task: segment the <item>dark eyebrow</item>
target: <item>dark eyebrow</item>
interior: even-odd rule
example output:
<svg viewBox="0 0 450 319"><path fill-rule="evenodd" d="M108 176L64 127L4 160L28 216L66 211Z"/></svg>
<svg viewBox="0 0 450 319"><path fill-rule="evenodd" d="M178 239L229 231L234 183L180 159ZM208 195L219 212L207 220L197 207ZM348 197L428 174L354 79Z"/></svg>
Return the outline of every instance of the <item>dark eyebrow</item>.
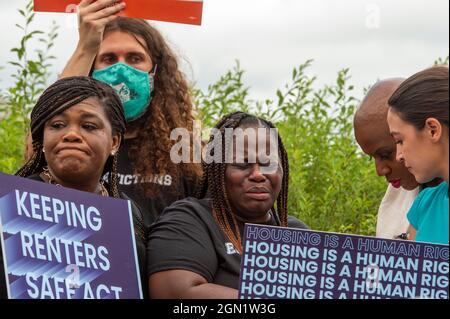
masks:
<svg viewBox="0 0 450 319"><path fill-rule="evenodd" d="M128 52L127 55L127 56L131 55L135 55L144 56L145 58L146 54L146 53L143 52L133 51L132 52Z"/></svg>
<svg viewBox="0 0 450 319"><path fill-rule="evenodd" d="M95 113L89 112L85 112L81 115L81 119L85 120L88 119L96 119L101 120L101 118Z"/></svg>
<svg viewBox="0 0 450 319"><path fill-rule="evenodd" d="M81 119L86 120L84 119L89 119L93 118L101 120L101 119L98 115L98 114L94 112L85 111L80 115ZM67 115L66 110L54 116L56 117L61 116L59 117L67 118Z"/></svg>
<svg viewBox="0 0 450 319"><path fill-rule="evenodd" d="M55 118L60 117L66 118L67 116L66 111L59 113L55 115L51 118L48 120L51 120Z"/></svg>
<svg viewBox="0 0 450 319"><path fill-rule="evenodd" d="M392 150L387 147L384 146L380 148L375 151L375 154L380 154L386 152L392 152Z"/></svg>
<svg viewBox="0 0 450 319"><path fill-rule="evenodd" d="M116 57L117 55L115 53L111 52L106 52L101 54L100 53L99 58L110 57Z"/></svg>

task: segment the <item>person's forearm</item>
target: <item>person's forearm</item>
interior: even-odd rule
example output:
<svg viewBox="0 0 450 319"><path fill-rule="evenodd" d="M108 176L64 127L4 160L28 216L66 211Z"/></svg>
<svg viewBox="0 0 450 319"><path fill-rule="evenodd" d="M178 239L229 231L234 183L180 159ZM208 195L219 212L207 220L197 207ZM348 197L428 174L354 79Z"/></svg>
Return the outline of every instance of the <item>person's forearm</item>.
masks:
<svg viewBox="0 0 450 319"><path fill-rule="evenodd" d="M60 76L62 78L73 76L88 76L94 62L96 56L96 52L90 52L78 46L74 53L68 62Z"/></svg>
<svg viewBox="0 0 450 319"><path fill-rule="evenodd" d="M191 288L187 290L185 294L179 298L186 299L238 299L238 290L231 288L219 285L209 283L205 283Z"/></svg>
<svg viewBox="0 0 450 319"><path fill-rule="evenodd" d="M78 6L79 12L78 21L79 19L79 41L76 49L60 76L62 78L72 76L88 76L93 64L103 38L105 26L117 18L116 14L124 9L127 5L123 2L118 3L118 0L100 0L96 1L88 0L82 0Z"/></svg>

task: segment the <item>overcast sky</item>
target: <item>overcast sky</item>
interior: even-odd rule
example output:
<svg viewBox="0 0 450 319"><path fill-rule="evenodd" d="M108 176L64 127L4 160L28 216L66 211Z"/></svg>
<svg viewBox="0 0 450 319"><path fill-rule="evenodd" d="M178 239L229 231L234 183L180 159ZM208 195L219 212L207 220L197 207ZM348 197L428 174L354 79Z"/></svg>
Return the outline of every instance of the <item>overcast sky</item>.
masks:
<svg viewBox="0 0 450 319"><path fill-rule="evenodd" d="M317 76L320 83L333 82L339 69L349 67L353 82L357 88L362 88L381 78L402 76L406 77L432 64L435 59L449 55L449 0L204 0L203 26L191 26L179 24L158 22L153 23L165 36L179 55L189 63L183 63L183 68L191 80L204 89L232 67L236 59L240 60L242 68L246 71L244 81L249 86L252 98L274 98L276 90L289 81L293 68L311 58L316 60L308 72ZM4 69L0 71L0 90L10 86L12 82L10 75L13 69L5 63L13 57L9 50L18 44L20 33L13 25L21 21L17 9L23 7L27 0L0 0L0 19L3 29L1 33L0 64ZM54 53L58 58L52 70L52 80L56 80L56 73L60 72L76 46L78 35L73 16L65 14L37 13L33 27L46 30L53 19L61 26Z"/></svg>

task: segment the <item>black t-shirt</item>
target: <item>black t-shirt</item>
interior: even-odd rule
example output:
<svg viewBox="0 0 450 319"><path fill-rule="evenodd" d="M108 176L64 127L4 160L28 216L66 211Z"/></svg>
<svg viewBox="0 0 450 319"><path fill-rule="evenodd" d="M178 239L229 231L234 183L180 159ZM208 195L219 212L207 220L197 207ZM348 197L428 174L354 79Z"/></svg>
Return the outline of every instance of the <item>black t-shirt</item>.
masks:
<svg viewBox="0 0 450 319"><path fill-rule="evenodd" d="M211 211L211 199L206 199L187 198L174 203L164 211L151 228L147 247L148 275L162 271L180 269L194 272L204 277L208 282L233 288L238 289L241 257L236 251L216 222ZM304 223L293 217L288 216L288 227L305 229L309 228ZM264 224L278 226L280 222L272 216L271 221ZM240 224L241 235L245 225Z"/></svg>
<svg viewBox="0 0 450 319"><path fill-rule="evenodd" d="M132 140L125 140L119 152L118 160L119 189L126 194L140 207L144 214L144 221L146 226L150 226L164 209L175 201L194 195L196 185L196 181L189 181L185 178L181 178L180 182L175 184L174 178L172 174L148 176L144 179L134 174L133 164L129 156L129 152ZM151 197L145 195L139 185L139 183L154 183L158 188L158 195Z"/></svg>
<svg viewBox="0 0 450 319"><path fill-rule="evenodd" d="M148 227L146 227L143 221L143 215L141 211L137 205L125 194L121 193L119 197L126 200L130 200L131 204L132 213L133 219L133 224L135 232L136 246L138 261L140 272L141 282L143 293L144 298L148 298L148 277L146 273L146 243L148 239ZM4 269L2 252L2 248L0 245L0 299L6 299L7 297L6 279ZM42 178L38 174L27 177L30 179L43 182Z"/></svg>

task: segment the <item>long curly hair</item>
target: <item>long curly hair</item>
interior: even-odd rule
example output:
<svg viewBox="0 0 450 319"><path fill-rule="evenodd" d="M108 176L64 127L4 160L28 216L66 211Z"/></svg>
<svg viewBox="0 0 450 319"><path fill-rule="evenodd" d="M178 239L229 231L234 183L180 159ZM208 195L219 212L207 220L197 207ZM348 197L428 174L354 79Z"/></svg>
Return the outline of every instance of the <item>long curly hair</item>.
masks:
<svg viewBox="0 0 450 319"><path fill-rule="evenodd" d="M184 128L189 131L193 142L193 105L188 84L183 73L179 69L176 55L172 51L158 30L144 20L119 17L105 26L105 34L116 31L126 32L134 36L138 36L144 39L147 51L153 63L157 65L157 70L153 95L150 105L142 117L126 125L127 129L132 128L138 132L137 138L133 139L129 154L134 168L134 173L140 176L164 175L170 172L172 176L174 185L178 185L183 177L189 181L193 181L200 177L202 173L201 165L193 163L186 163L174 164L170 158L170 150L176 142L170 139L171 131L176 128ZM147 196L157 196L159 188L152 183L139 183ZM138 42L142 41L136 38Z"/></svg>
<svg viewBox="0 0 450 319"><path fill-rule="evenodd" d="M227 166L225 158L225 152L222 153L220 162L213 161L210 163L202 162L204 173L196 191L196 197L199 198L211 197L213 216L223 232L233 244L235 248L241 253L243 252L242 240L235 214L231 208L230 201L225 184L225 174ZM242 112L235 112L222 118L215 127L220 133L221 137L217 142L215 134L211 134L209 143L217 143L222 150L226 149L226 145L225 129L235 129L250 124L270 128L276 128L272 123L261 118ZM278 218L280 222L280 226L287 227L288 207L287 209L288 197L289 165L288 156L280 135L278 133L278 153L281 163L283 174L281 189L276 200L277 210L273 206L272 211ZM211 153L215 153L213 148Z"/></svg>

